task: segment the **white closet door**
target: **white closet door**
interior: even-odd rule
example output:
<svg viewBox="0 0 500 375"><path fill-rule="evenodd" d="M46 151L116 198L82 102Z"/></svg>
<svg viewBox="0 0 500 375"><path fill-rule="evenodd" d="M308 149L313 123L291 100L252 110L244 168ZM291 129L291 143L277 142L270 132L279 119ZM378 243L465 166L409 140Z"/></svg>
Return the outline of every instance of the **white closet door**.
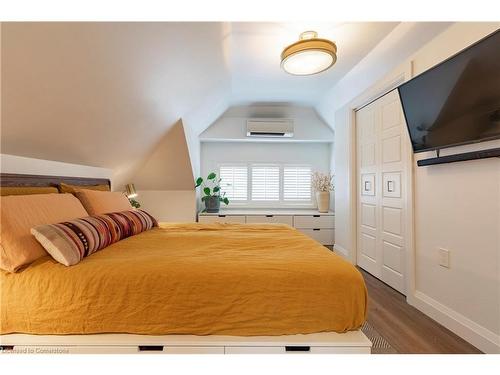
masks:
<svg viewBox="0 0 500 375"><path fill-rule="evenodd" d="M357 261L358 265L373 275L380 278L381 274L379 264L380 255L378 245L380 234L380 229L377 199L377 174L379 155L379 146L377 143L377 115L376 106L373 102L356 113L357 147L358 177L358 234L357 243L358 241Z"/></svg>
<svg viewBox="0 0 500 375"><path fill-rule="evenodd" d="M358 187L357 230L358 234L357 259L358 265L402 293L405 293L405 213L407 196L406 177L410 167L406 165L407 143L405 139L404 119L397 92L393 91L356 112Z"/></svg>

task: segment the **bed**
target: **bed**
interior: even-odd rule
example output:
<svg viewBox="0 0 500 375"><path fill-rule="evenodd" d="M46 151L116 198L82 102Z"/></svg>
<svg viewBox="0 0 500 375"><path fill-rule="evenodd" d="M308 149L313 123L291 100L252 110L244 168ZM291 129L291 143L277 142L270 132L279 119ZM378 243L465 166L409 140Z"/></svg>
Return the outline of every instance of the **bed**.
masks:
<svg viewBox="0 0 500 375"><path fill-rule="evenodd" d="M236 353L273 353L296 352L323 353L369 353L371 344L359 329L366 319L367 295L362 276L352 265L310 238L285 225L259 224L250 225L232 224L165 223L156 228L113 244L72 267L61 265L48 256L39 259L19 273L0 272L0 344L4 349L22 351L91 352Z"/></svg>

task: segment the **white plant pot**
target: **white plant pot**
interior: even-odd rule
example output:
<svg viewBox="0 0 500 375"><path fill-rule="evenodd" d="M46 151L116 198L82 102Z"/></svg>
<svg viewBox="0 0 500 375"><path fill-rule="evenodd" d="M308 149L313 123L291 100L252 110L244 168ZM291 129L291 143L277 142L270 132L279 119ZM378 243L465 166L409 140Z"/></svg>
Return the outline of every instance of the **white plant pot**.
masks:
<svg viewBox="0 0 500 375"><path fill-rule="evenodd" d="M330 192L316 192L316 199L319 213L320 212L325 213L329 211L330 201Z"/></svg>

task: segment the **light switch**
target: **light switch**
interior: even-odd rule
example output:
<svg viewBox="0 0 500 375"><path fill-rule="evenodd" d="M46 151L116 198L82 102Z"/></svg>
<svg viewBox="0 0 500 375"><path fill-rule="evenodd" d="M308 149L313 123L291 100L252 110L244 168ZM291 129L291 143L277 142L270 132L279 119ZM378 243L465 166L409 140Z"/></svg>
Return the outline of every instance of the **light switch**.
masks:
<svg viewBox="0 0 500 375"><path fill-rule="evenodd" d="M446 268L450 268L450 251L446 249L442 248L440 248L438 249L439 253L439 265L442 266Z"/></svg>

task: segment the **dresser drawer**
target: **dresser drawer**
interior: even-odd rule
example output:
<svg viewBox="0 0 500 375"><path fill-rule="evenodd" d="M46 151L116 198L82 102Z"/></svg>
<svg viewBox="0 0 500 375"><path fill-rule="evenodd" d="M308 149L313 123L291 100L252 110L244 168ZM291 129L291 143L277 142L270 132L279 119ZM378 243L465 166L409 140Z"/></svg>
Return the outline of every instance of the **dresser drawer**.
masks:
<svg viewBox="0 0 500 375"><path fill-rule="evenodd" d="M320 228L330 229L334 228L334 216L330 215L326 216L326 215L300 215L294 216L294 228L315 229Z"/></svg>
<svg viewBox="0 0 500 375"><path fill-rule="evenodd" d="M199 216L198 221L201 223L246 223L246 221L245 216L241 215L220 215L206 216L203 215Z"/></svg>
<svg viewBox="0 0 500 375"><path fill-rule="evenodd" d="M334 243L334 229L301 229L297 228L299 231L303 233L317 241L323 245L333 245Z"/></svg>
<svg viewBox="0 0 500 375"><path fill-rule="evenodd" d="M223 346L216 347L206 346L169 346L164 348L162 353L167 354L224 354L225 351Z"/></svg>
<svg viewBox="0 0 500 375"><path fill-rule="evenodd" d="M246 223L277 223L286 224L292 226L293 226L293 216L277 215L248 215L250 216L246 216Z"/></svg>
<svg viewBox="0 0 500 375"><path fill-rule="evenodd" d="M277 346L276 347L270 346L261 347L257 346L239 346L241 347L235 346L225 346L225 354L285 354L285 348Z"/></svg>
<svg viewBox="0 0 500 375"><path fill-rule="evenodd" d="M354 353L359 354L359 353L370 354L370 347L353 347L345 346L325 347L293 346L289 347L279 346L269 346L261 347L257 346L253 347L247 346L232 346L228 347L225 347L225 354L350 354Z"/></svg>

